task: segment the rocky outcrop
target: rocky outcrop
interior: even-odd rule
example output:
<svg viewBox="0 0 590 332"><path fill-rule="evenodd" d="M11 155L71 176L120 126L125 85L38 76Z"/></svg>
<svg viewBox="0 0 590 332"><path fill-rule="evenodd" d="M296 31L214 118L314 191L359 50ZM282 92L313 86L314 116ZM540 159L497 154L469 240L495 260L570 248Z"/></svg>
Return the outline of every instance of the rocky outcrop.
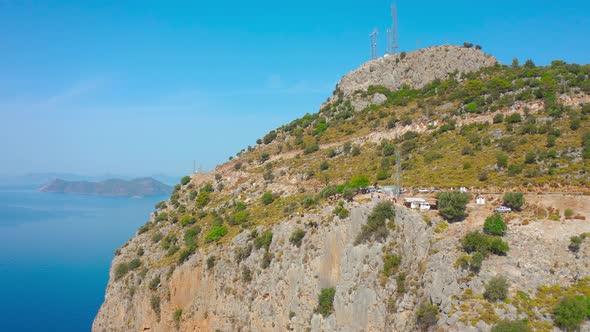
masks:
<svg viewBox="0 0 590 332"><path fill-rule="evenodd" d="M337 86L337 91L341 92L344 97L351 97L355 91L365 91L370 85L380 85L392 90L398 90L404 85L414 88L420 88L436 79L446 79L451 72L463 73L476 71L482 68L495 65L497 61L493 56L484 54L481 50L448 45L443 46L436 46L418 50L404 54L387 55L365 63L359 68L345 75Z"/></svg>

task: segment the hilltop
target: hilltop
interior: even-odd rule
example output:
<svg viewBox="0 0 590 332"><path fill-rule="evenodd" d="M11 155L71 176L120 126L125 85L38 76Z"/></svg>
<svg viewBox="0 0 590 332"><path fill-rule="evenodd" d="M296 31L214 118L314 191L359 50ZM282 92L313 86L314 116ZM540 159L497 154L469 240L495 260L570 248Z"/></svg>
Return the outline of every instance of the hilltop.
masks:
<svg viewBox="0 0 590 332"><path fill-rule="evenodd" d="M317 113L309 114L271 132L211 172L183 178L168 201L159 203L149 221L139 229L137 235L115 252L105 299L94 323L93 331L154 330L208 331L212 330L303 331L409 331L418 330L487 331L504 319L538 330L550 330L562 324L554 315L555 306L566 296L590 296L590 246L584 240L590 232L590 197L588 171L590 156L590 65L579 66L558 61L541 68L530 61L506 67L479 50L452 46L440 46L373 60L345 76ZM451 187L466 187L472 196L465 195L466 217L453 219L436 211L420 212L385 202L383 193L361 194L358 187L391 185L396 168L401 170L401 182L411 195L412 188L433 187L452 194ZM491 210L504 202L503 192L522 191L525 204L500 218L507 226L498 236L481 233L486 218L498 223ZM486 289L497 282L505 291L500 301L490 296ZM477 206L471 199L483 194L487 204Z"/></svg>
<svg viewBox="0 0 590 332"><path fill-rule="evenodd" d="M39 191L59 193L78 194L112 196L145 196L170 194L172 191L172 187L166 185L152 178L140 178L131 180L111 179L99 182L79 181L67 181L60 179L56 179L38 188Z"/></svg>

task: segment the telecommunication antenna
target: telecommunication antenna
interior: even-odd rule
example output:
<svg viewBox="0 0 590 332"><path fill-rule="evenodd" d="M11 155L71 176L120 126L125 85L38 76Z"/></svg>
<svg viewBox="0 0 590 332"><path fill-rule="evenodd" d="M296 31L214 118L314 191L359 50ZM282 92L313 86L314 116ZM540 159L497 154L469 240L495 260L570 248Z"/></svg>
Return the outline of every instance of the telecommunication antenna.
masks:
<svg viewBox="0 0 590 332"><path fill-rule="evenodd" d="M395 194L397 198L399 198L401 194L402 186L402 178L401 161L401 157L400 150L399 146L398 146L395 151L395 167L393 176L393 180L395 188L394 194Z"/></svg>
<svg viewBox="0 0 590 332"><path fill-rule="evenodd" d="M387 46L386 53L388 54L392 54L392 42L391 29L389 28L386 30L387 34Z"/></svg>
<svg viewBox="0 0 590 332"><path fill-rule="evenodd" d="M370 36L371 46L371 59L377 59L378 55L377 57L377 43L378 31L376 27L371 34L368 36Z"/></svg>
<svg viewBox="0 0 590 332"><path fill-rule="evenodd" d="M391 9L392 7L392 20L393 22L391 34L391 54L393 54L397 53L398 47L399 49L398 42L397 21L397 12L396 5L397 4L393 3Z"/></svg>

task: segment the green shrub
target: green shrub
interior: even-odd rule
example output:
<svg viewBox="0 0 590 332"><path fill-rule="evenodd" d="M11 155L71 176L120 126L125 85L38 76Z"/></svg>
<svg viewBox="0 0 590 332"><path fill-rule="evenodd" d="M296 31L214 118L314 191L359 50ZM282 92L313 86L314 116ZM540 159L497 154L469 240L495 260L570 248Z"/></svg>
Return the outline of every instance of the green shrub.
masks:
<svg viewBox="0 0 590 332"><path fill-rule="evenodd" d="M469 253L475 252L479 252L485 256L490 252L500 255L504 254L509 250L509 246L499 237L486 235L477 231L473 231L466 234L461 241L462 246L465 251Z"/></svg>
<svg viewBox="0 0 590 332"><path fill-rule="evenodd" d="M318 297L318 306L316 312L320 314L325 317L329 316L334 310L333 302L336 290L332 287L333 288L322 288Z"/></svg>
<svg viewBox="0 0 590 332"><path fill-rule="evenodd" d="M531 151L530 151L526 153L525 158L525 163L528 164L532 164L536 163L536 153Z"/></svg>
<svg viewBox="0 0 590 332"><path fill-rule="evenodd" d="M324 187L320 193L319 192L319 197L322 198L329 198L335 196L343 191L344 188L339 186L333 185L329 185L325 187Z"/></svg>
<svg viewBox="0 0 590 332"><path fill-rule="evenodd" d="M186 230L184 237L185 244L190 247L196 247L197 243L197 238L201 231L201 230L200 226L196 225Z"/></svg>
<svg viewBox="0 0 590 332"><path fill-rule="evenodd" d="M152 242L152 243L156 243L160 241L163 237L163 235L162 233L158 231L159 232L154 233L151 238Z"/></svg>
<svg viewBox="0 0 590 332"><path fill-rule="evenodd" d="M449 221L458 221L463 220L466 216L465 212L467 203L471 200L471 195L467 193L463 193L455 191L450 192L443 192L438 195L438 205L440 214L444 218Z"/></svg>
<svg viewBox="0 0 590 332"><path fill-rule="evenodd" d="M438 320L438 313L439 311L437 306L433 304L428 301L423 301L420 305L416 314L416 323L421 329L426 330L430 327L436 324Z"/></svg>
<svg viewBox="0 0 590 332"><path fill-rule="evenodd" d="M116 265L114 273L115 279L116 280L120 279L122 277L129 271L129 267L127 263L126 263L123 262Z"/></svg>
<svg viewBox="0 0 590 332"><path fill-rule="evenodd" d="M387 277L390 277L396 273L401 263L401 256L394 254L386 254L383 256L383 260L384 264L382 273Z"/></svg>
<svg viewBox="0 0 590 332"><path fill-rule="evenodd" d="M351 188L355 188L366 187L370 185L370 183L369 179L365 176L361 175L358 175L353 177L348 181L347 187Z"/></svg>
<svg viewBox="0 0 590 332"><path fill-rule="evenodd" d="M503 220L502 216L498 213L494 213L485 220L484 226L483 228L485 233L493 235L496 235L501 236L505 234L507 227L507 226Z"/></svg>
<svg viewBox="0 0 590 332"><path fill-rule="evenodd" d="M148 286L149 289L153 291L157 289L160 283L160 279L159 275L155 277L150 281L150 282Z"/></svg>
<svg viewBox="0 0 590 332"><path fill-rule="evenodd" d="M501 320L492 327L491 332L531 332L532 330L529 325L527 320Z"/></svg>
<svg viewBox="0 0 590 332"><path fill-rule="evenodd" d="M305 231L301 229L296 229L291 235L289 239L290 243L297 247L300 247L302 243L302 241L306 233Z"/></svg>
<svg viewBox="0 0 590 332"><path fill-rule="evenodd" d="M382 241L388 236L389 232L386 223L387 220L393 221L395 214L393 205L389 202L379 202L373 209L366 224L362 226L361 231L355 240L355 244L359 244L373 239L378 241Z"/></svg>
<svg viewBox="0 0 590 332"><path fill-rule="evenodd" d="M171 256L173 255L180 250L180 247L178 245L174 244L169 247L167 252L166 254L167 256Z"/></svg>
<svg viewBox="0 0 590 332"><path fill-rule="evenodd" d="M328 169L329 169L329 163L327 161L323 161L320 165L319 167L320 171L324 171Z"/></svg>
<svg viewBox="0 0 590 332"><path fill-rule="evenodd" d="M352 201L354 197L356 194L355 190L351 188L346 188L345 190L344 188L342 195L343 199L347 200L348 201Z"/></svg>
<svg viewBox="0 0 590 332"><path fill-rule="evenodd" d="M501 238L493 236L489 237L488 236L488 241L487 243L489 251L497 255L504 255L509 251L509 247L507 243L502 240Z"/></svg>
<svg viewBox="0 0 590 332"><path fill-rule="evenodd" d="M207 234L205 237L205 241L206 243L215 242L217 241L227 234L228 230L225 226L214 226Z"/></svg>
<svg viewBox="0 0 590 332"><path fill-rule="evenodd" d="M160 306L160 298L157 294L153 294L151 298L150 303L152 309L156 314L158 316L158 320L160 319L160 315L161 311Z"/></svg>
<svg viewBox="0 0 590 332"><path fill-rule="evenodd" d="M270 159L270 156L268 152L263 152L260 157L260 159L259 159L261 163L263 163Z"/></svg>
<svg viewBox="0 0 590 332"><path fill-rule="evenodd" d="M140 266L141 264L141 262L139 258L133 258L128 264L128 269L129 271L134 270Z"/></svg>
<svg viewBox="0 0 590 332"><path fill-rule="evenodd" d="M179 329L182 316L183 310L178 308L174 311L173 316L173 320L177 329Z"/></svg>
<svg viewBox="0 0 590 332"><path fill-rule="evenodd" d="M588 300L582 296L565 296L555 308L554 314L556 324L567 331L574 331L578 330L580 325L588 316L589 309L588 308Z"/></svg>
<svg viewBox="0 0 590 332"><path fill-rule="evenodd" d="M274 200L274 196L272 192L270 191L266 191L262 196L262 198L261 199L264 205L268 205L272 203Z"/></svg>
<svg viewBox="0 0 590 332"><path fill-rule="evenodd" d="M480 252L474 252L471 257L470 262L470 267L473 272L478 273L480 270L484 259L484 255Z"/></svg>
<svg viewBox="0 0 590 332"><path fill-rule="evenodd" d="M191 215L187 215L182 218L180 223L183 227L186 226L194 224L196 221L195 217Z"/></svg>
<svg viewBox="0 0 590 332"><path fill-rule="evenodd" d="M242 281L246 283L247 283L251 282L252 278L252 274L251 270L247 267L243 267L242 272Z"/></svg>
<svg viewBox="0 0 590 332"><path fill-rule="evenodd" d="M521 209L525 202L524 195L522 192L508 192L504 194L503 199L504 205L518 211Z"/></svg>
<svg viewBox="0 0 590 332"><path fill-rule="evenodd" d="M317 203L315 199L311 196L306 196L302 199L301 204L304 208L309 208Z"/></svg>
<svg viewBox="0 0 590 332"><path fill-rule="evenodd" d="M508 157L506 154L499 152L496 155L496 163L498 167L502 168L506 168L508 165Z"/></svg>
<svg viewBox="0 0 590 332"><path fill-rule="evenodd" d="M178 264L182 264L183 263L194 253L195 249L195 247L191 246L189 247L183 248L180 252L177 260Z"/></svg>
<svg viewBox="0 0 590 332"><path fill-rule="evenodd" d="M196 206L199 208L205 207L210 201L210 193L206 191L202 190L203 191L200 191L196 199Z"/></svg>
<svg viewBox="0 0 590 332"><path fill-rule="evenodd" d="M318 144L314 144L307 146L304 150L304 154L310 154L319 150L319 148Z"/></svg>
<svg viewBox="0 0 590 332"><path fill-rule="evenodd" d="M583 241L583 239L579 236L572 236L570 239L570 244L568 245L568 249L573 252L578 252L580 248Z"/></svg>
<svg viewBox="0 0 590 332"><path fill-rule="evenodd" d="M273 233L270 231L266 231L255 238L254 243L254 244L257 249L264 248L268 251L273 239Z"/></svg>
<svg viewBox="0 0 590 332"><path fill-rule="evenodd" d="M567 218L571 218L574 214L574 210L570 208L566 208L564 212L564 216Z"/></svg>
<svg viewBox="0 0 590 332"><path fill-rule="evenodd" d="M262 140L264 144L270 144L277 136L277 132L274 130L271 131L263 137L263 140Z"/></svg>
<svg viewBox="0 0 590 332"><path fill-rule="evenodd" d="M248 245L241 247L236 248L235 251L235 259L238 264L242 261L246 259L251 255L252 249L253 248L251 244L248 244Z"/></svg>
<svg viewBox="0 0 590 332"><path fill-rule="evenodd" d="M505 277L501 276L495 276L490 279L488 283L485 284L484 296L487 300L492 301L496 301L503 300L507 297L509 286L509 282Z"/></svg>
<svg viewBox="0 0 590 332"><path fill-rule="evenodd" d="M184 185L188 184L189 183L191 179L190 176L186 176L181 179L181 184Z"/></svg>

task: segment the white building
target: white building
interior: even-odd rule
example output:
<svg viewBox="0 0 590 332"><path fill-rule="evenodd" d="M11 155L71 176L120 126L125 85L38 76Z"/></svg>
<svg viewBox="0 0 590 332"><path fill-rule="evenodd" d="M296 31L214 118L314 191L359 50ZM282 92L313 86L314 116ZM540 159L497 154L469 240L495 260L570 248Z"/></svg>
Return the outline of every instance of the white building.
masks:
<svg viewBox="0 0 590 332"><path fill-rule="evenodd" d="M485 203L485 198L482 196L478 196L476 199L476 204L479 205L484 205Z"/></svg>

